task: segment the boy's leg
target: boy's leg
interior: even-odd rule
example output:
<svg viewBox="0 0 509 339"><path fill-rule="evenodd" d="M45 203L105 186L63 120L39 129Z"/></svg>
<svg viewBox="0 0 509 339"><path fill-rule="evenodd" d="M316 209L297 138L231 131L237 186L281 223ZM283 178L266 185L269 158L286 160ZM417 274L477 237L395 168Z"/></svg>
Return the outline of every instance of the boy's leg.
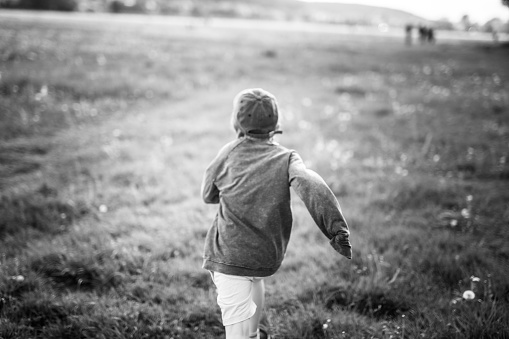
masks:
<svg viewBox="0 0 509 339"><path fill-rule="evenodd" d="M217 302L221 309L223 324L224 325L227 339L248 339L250 331L250 320L256 312L257 307L253 297L253 282L254 278L238 276L227 275L216 272L210 272L218 291Z"/></svg>
<svg viewBox="0 0 509 339"><path fill-rule="evenodd" d="M263 312L265 301L265 294L264 279L254 279L253 284L252 290L252 294L253 300L257 306L255 314L249 319L250 327L249 325L250 331L250 338L259 338L258 334L257 336L260 320Z"/></svg>
<svg viewBox="0 0 509 339"><path fill-rule="evenodd" d="M249 339L250 337L249 332L250 334L250 319L248 319L241 322L230 325L225 326L225 329L226 339Z"/></svg>

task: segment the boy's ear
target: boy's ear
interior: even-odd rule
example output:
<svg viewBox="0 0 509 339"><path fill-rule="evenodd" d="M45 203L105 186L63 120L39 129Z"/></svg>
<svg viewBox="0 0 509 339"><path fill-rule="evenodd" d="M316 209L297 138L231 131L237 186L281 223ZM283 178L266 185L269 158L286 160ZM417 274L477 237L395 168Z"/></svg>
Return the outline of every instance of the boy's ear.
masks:
<svg viewBox="0 0 509 339"><path fill-rule="evenodd" d="M240 130L240 128L239 128L237 120L235 118L234 114L232 114L231 123L232 127L236 134L239 134Z"/></svg>
<svg viewBox="0 0 509 339"><path fill-rule="evenodd" d="M233 128L234 130L237 135L237 137L241 137L245 135L244 134L243 132L238 125L237 121L233 122Z"/></svg>
<svg viewBox="0 0 509 339"><path fill-rule="evenodd" d="M232 115L232 126L238 138L243 137L244 135L244 133L240 127L237 120L236 120L234 115Z"/></svg>

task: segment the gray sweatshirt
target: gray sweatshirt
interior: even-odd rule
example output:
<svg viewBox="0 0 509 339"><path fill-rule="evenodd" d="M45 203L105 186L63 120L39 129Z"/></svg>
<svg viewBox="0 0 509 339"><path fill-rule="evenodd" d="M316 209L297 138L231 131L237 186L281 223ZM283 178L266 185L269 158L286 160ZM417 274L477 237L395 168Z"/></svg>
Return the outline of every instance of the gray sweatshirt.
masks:
<svg viewBox="0 0 509 339"><path fill-rule="evenodd" d="M301 158L296 152L283 147L269 139L260 139L249 137L242 137L225 145L206 170L202 185L202 197L206 203L219 204L219 209L205 239L203 269L233 275L263 277L272 275L277 271L283 260L290 237L292 225L292 214L290 202L290 185L303 201L316 224L328 239L335 250L351 260L351 245L349 241L349 230L336 198L324 181L318 174L306 168Z"/></svg>

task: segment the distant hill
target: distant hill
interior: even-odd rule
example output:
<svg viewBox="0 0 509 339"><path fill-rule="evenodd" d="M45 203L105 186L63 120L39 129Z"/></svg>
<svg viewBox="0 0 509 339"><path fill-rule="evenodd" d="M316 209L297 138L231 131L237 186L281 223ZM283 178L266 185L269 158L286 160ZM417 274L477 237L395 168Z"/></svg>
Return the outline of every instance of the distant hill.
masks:
<svg viewBox="0 0 509 339"><path fill-rule="evenodd" d="M321 3L301 2L302 9L303 13L308 13L318 19L322 16L325 21L348 23L369 24L368 25L383 23L395 26L403 26L409 23L414 24L425 23L429 21L416 15L403 11L389 8L373 6L344 3Z"/></svg>

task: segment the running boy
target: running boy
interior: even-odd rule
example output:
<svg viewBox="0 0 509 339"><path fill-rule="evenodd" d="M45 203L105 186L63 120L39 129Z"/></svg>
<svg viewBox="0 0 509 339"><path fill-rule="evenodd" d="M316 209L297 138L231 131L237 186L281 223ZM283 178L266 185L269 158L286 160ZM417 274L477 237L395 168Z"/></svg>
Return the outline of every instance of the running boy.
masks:
<svg viewBox="0 0 509 339"><path fill-rule="evenodd" d="M217 290L217 302L221 309L227 339L268 337L266 333L259 331L259 324L264 304L264 278L274 274L281 265L289 241L292 224L292 215L290 203L290 185L305 204L309 212L334 249L351 260L351 247L348 227L336 198L322 178L316 173L306 168L300 156L295 152L279 145L272 140L274 134L282 132L278 130L278 105L275 97L265 90L257 88L243 90L234 98L232 121L237 139L225 145L206 170L202 185L202 197L206 203L219 204L218 212L205 240L203 268L209 270Z"/></svg>

